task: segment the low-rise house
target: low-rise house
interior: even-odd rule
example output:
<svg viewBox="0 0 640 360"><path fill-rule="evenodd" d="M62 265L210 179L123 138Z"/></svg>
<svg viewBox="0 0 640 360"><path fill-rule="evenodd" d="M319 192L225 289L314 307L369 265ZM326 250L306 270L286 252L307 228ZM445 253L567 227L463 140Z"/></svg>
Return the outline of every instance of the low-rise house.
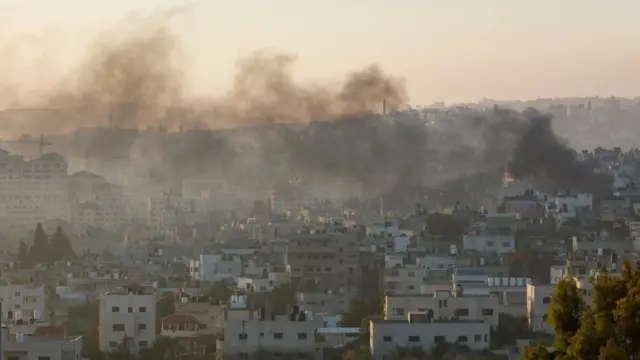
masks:
<svg viewBox="0 0 640 360"><path fill-rule="evenodd" d="M335 292L331 291L321 292L313 292L305 291L296 293L296 299L299 305L304 309L313 313L340 314L347 312L352 300L356 297L356 292Z"/></svg>
<svg viewBox="0 0 640 360"><path fill-rule="evenodd" d="M475 231L463 236L463 251L476 251L483 254L496 254L500 255L515 252L516 247L515 236L509 233L482 231Z"/></svg>
<svg viewBox="0 0 640 360"><path fill-rule="evenodd" d="M47 335L43 336L35 335L27 335L20 333L14 335L10 335L8 329L4 327L0 329L1 334L0 339L2 345L0 348L0 357L3 359L38 359L59 360L78 359L82 358L83 340L81 336L68 337Z"/></svg>
<svg viewBox="0 0 640 360"><path fill-rule="evenodd" d="M277 316L273 314L268 314L264 311L260 311L247 319L234 319L229 316L229 312L225 313L223 332L218 338L217 345L217 359L259 359L273 357L287 357L294 356L299 359L313 359L321 357L321 349L316 347L316 330L322 326L322 320L313 318L305 312L300 312L296 306L290 315Z"/></svg>

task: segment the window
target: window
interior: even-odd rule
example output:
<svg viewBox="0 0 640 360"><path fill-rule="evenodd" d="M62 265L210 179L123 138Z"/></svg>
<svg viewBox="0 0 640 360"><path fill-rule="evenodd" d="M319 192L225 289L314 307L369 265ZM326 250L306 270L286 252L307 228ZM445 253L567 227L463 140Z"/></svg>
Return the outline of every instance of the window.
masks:
<svg viewBox="0 0 640 360"><path fill-rule="evenodd" d="M239 353L238 356L240 359L247 359L249 358L249 354L247 353Z"/></svg>
<svg viewBox="0 0 640 360"><path fill-rule="evenodd" d="M144 348L148 347L148 342L146 341L139 341L139 343L138 344L140 348Z"/></svg>
<svg viewBox="0 0 640 360"><path fill-rule="evenodd" d="M118 343L114 341L110 341L109 343L109 347L114 348L116 348L118 345Z"/></svg>
<svg viewBox="0 0 640 360"><path fill-rule="evenodd" d="M41 360L51 360L51 357L47 356L38 356L38 358L36 359Z"/></svg>
<svg viewBox="0 0 640 360"><path fill-rule="evenodd" d="M543 304L550 304L551 302L551 297L544 297L542 300Z"/></svg>
<svg viewBox="0 0 640 360"><path fill-rule="evenodd" d="M445 336L434 336L434 343L439 344L441 344L446 342Z"/></svg>
<svg viewBox="0 0 640 360"><path fill-rule="evenodd" d="M138 325L138 331L143 331L147 329L147 325L143 323L139 324Z"/></svg>
<svg viewBox="0 0 640 360"><path fill-rule="evenodd" d="M239 334L238 335L238 339L241 340L247 340L248 336L246 333L241 333Z"/></svg>
<svg viewBox="0 0 640 360"><path fill-rule="evenodd" d="M15 292L15 296L18 297L20 297L21 293L20 295L20 292Z"/></svg>
<svg viewBox="0 0 640 360"><path fill-rule="evenodd" d="M408 272L407 275L409 277L415 277L415 272Z"/></svg>
<svg viewBox="0 0 640 360"><path fill-rule="evenodd" d="M393 308L392 311L392 315L397 316L404 316L405 312L404 308Z"/></svg>
<svg viewBox="0 0 640 360"><path fill-rule="evenodd" d="M18 356L9 356L8 355L7 360L20 360L20 357Z"/></svg>
<svg viewBox="0 0 640 360"><path fill-rule="evenodd" d="M394 277L399 276L399 272L396 270L390 272L390 276Z"/></svg>
<svg viewBox="0 0 640 360"><path fill-rule="evenodd" d="M116 306L114 306L111 308L111 312L114 313L116 313L120 311L120 308Z"/></svg>
<svg viewBox="0 0 640 360"><path fill-rule="evenodd" d="M409 336L408 340L410 341L408 342L418 342L420 341L420 337L418 336Z"/></svg>
<svg viewBox="0 0 640 360"><path fill-rule="evenodd" d="M298 333L298 339L301 340L306 340L307 338L307 333Z"/></svg>
<svg viewBox="0 0 640 360"><path fill-rule="evenodd" d="M474 341L477 342L481 342L482 340L482 335L478 334L474 335Z"/></svg>
<svg viewBox="0 0 640 360"><path fill-rule="evenodd" d="M125 331L125 327L124 324L113 324L112 329L112 331Z"/></svg>
<svg viewBox="0 0 640 360"><path fill-rule="evenodd" d="M128 307L128 313L133 313L133 307Z"/></svg>
<svg viewBox="0 0 640 360"><path fill-rule="evenodd" d="M454 311L454 316L469 316L469 310L466 308L459 308Z"/></svg>
<svg viewBox="0 0 640 360"><path fill-rule="evenodd" d="M283 339L283 333L274 333L274 339L278 339L279 340Z"/></svg>
<svg viewBox="0 0 640 360"><path fill-rule="evenodd" d="M140 313L145 313L146 311L146 307L140 307L139 310Z"/></svg>
<svg viewBox="0 0 640 360"><path fill-rule="evenodd" d="M544 322L546 323L548 318L548 314L544 314L542 318L543 322Z"/></svg>
<svg viewBox="0 0 640 360"><path fill-rule="evenodd" d="M393 340L392 336L383 336L383 341L386 342L392 342Z"/></svg>
<svg viewBox="0 0 640 360"><path fill-rule="evenodd" d="M502 246L506 248L510 248L511 247L511 243L509 242L504 242L503 241Z"/></svg>
<svg viewBox="0 0 640 360"><path fill-rule="evenodd" d="M494 309L487 308L489 309L482 309L482 316L493 316L494 314Z"/></svg>
<svg viewBox="0 0 640 360"><path fill-rule="evenodd" d="M487 241L486 245L488 246L486 247L490 247L494 246L494 242L492 241Z"/></svg>
<svg viewBox="0 0 640 360"><path fill-rule="evenodd" d="M468 340L467 336L462 335L458 337L458 342L467 342Z"/></svg>

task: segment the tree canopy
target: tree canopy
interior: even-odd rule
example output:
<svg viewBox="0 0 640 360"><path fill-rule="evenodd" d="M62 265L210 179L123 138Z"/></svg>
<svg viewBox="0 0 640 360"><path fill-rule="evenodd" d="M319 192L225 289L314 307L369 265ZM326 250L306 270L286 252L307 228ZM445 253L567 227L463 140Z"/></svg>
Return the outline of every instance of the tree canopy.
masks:
<svg viewBox="0 0 640 360"><path fill-rule="evenodd" d="M49 237L45 232L41 224L38 223L35 230L33 244L29 252L27 261L22 260L25 264L29 263L34 264L48 264L62 260L70 260L75 258L75 253L74 253L68 238L64 233L62 228L58 226L53 236ZM19 256L24 256L24 251L21 243Z"/></svg>
<svg viewBox="0 0 640 360"><path fill-rule="evenodd" d="M571 278L564 279L557 284L549 309L548 323L556 332L552 355L544 345L537 345L526 349L523 359L545 359L549 358L577 360L618 359L638 358L640 354L640 307L640 267L633 268L629 263L623 263L621 274L612 275L603 270L590 280L592 287L590 302L586 303L582 292Z"/></svg>

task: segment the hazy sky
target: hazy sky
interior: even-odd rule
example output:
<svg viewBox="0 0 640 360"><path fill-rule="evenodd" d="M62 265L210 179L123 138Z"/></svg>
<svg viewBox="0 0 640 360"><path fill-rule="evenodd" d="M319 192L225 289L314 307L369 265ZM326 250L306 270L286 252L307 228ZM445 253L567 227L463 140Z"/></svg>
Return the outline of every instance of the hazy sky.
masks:
<svg viewBox="0 0 640 360"><path fill-rule="evenodd" d="M637 23L640 6L639 0L426 0L203 0L197 2L187 21L181 21L180 32L189 36L185 44L194 58L190 72L205 80L197 86L222 92L235 59L239 54L266 47L300 55L295 71L301 78L322 79L337 79L346 72L374 62L380 64L386 71L406 78L412 104L425 104L436 101L475 101L481 98L516 99L558 96L603 95L640 96L640 28ZM0 0L0 38L54 31L78 36L100 28L112 27L134 11L147 12L190 2L176 0Z"/></svg>

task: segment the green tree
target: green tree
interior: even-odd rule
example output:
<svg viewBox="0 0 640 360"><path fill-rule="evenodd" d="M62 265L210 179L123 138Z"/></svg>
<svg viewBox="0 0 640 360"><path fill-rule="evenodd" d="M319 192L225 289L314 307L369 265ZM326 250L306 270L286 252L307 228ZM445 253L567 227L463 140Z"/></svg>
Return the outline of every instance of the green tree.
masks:
<svg viewBox="0 0 640 360"><path fill-rule="evenodd" d="M165 296L157 302L156 307L156 333L160 334L161 328L160 323L162 318L175 313L175 303L173 295L170 294Z"/></svg>
<svg viewBox="0 0 640 360"><path fill-rule="evenodd" d="M208 296L214 300L220 302L227 302L233 293L234 292L230 289L225 281L218 281L213 283L210 289L209 288Z"/></svg>
<svg viewBox="0 0 640 360"><path fill-rule="evenodd" d="M586 306L582 314L580 327L571 341L570 345L567 350L567 353L571 359L597 360L600 349L600 344L597 332L596 331L595 317L591 308Z"/></svg>
<svg viewBox="0 0 640 360"><path fill-rule="evenodd" d="M51 256L53 256L53 261L66 260L75 259L75 254L70 243L68 238L64 233L62 227L58 226L54 234L51 238L50 249L51 247Z"/></svg>
<svg viewBox="0 0 640 360"><path fill-rule="evenodd" d="M83 351L86 357L93 359L100 354L99 347L99 339L98 335L99 321L99 304L96 302L86 302L86 303L70 307L67 311L68 313L68 319L66 324L67 330L69 335L74 335L83 336Z"/></svg>
<svg viewBox="0 0 640 360"><path fill-rule="evenodd" d="M624 349L618 345L616 341L610 338L607 342L606 346L602 347L599 355L597 360L626 360L630 358L626 353Z"/></svg>
<svg viewBox="0 0 640 360"><path fill-rule="evenodd" d="M584 300L575 282L572 278L565 278L558 283L554 291L551 304L549 307L549 315L548 322L554 329L556 333L556 340L554 343L554 348L564 353L570 345L572 338L580 328L582 312L585 307Z"/></svg>
<svg viewBox="0 0 640 360"><path fill-rule="evenodd" d="M554 346L556 359L583 360L638 358L640 354L640 288L640 267L632 268L630 264L625 262L620 275L611 275L604 271L600 272L590 280L592 284L591 303L589 307L585 305L573 280L563 280L556 287L549 310L549 324L554 328L556 335ZM550 356L538 347L528 347L524 359L541 359Z"/></svg>
<svg viewBox="0 0 640 360"><path fill-rule="evenodd" d="M20 241L18 252L18 259L20 268L29 268L29 253L27 245L24 241Z"/></svg>
<svg viewBox="0 0 640 360"><path fill-rule="evenodd" d="M550 360L554 359L553 353L549 352L548 347L545 343L540 342L533 346L528 346L524 348L522 360Z"/></svg>
<svg viewBox="0 0 640 360"><path fill-rule="evenodd" d="M187 350L176 340L168 337L160 337L156 339L156 340L151 349L147 349L140 353L139 360L176 360L181 359L181 355Z"/></svg>
<svg viewBox="0 0 640 360"><path fill-rule="evenodd" d="M356 348L348 350L343 356L343 360L370 360L372 359L371 352L368 346L361 346Z"/></svg>
<svg viewBox="0 0 640 360"><path fill-rule="evenodd" d="M377 297L357 298L351 301L348 311L342 316L341 326L346 327L358 327L362 326L364 321L368 319L381 317L383 310L383 296L375 296ZM368 322L367 320L366 326L368 326Z"/></svg>
<svg viewBox="0 0 640 360"><path fill-rule="evenodd" d="M30 262L35 264L42 263L51 263L50 246L48 236L44 231L42 224L38 223L35 230L34 235L34 239L33 244L30 250L29 257Z"/></svg>
<svg viewBox="0 0 640 360"><path fill-rule="evenodd" d="M426 357L426 351L421 347L405 347L397 346L396 349L387 357L391 360L421 360Z"/></svg>

